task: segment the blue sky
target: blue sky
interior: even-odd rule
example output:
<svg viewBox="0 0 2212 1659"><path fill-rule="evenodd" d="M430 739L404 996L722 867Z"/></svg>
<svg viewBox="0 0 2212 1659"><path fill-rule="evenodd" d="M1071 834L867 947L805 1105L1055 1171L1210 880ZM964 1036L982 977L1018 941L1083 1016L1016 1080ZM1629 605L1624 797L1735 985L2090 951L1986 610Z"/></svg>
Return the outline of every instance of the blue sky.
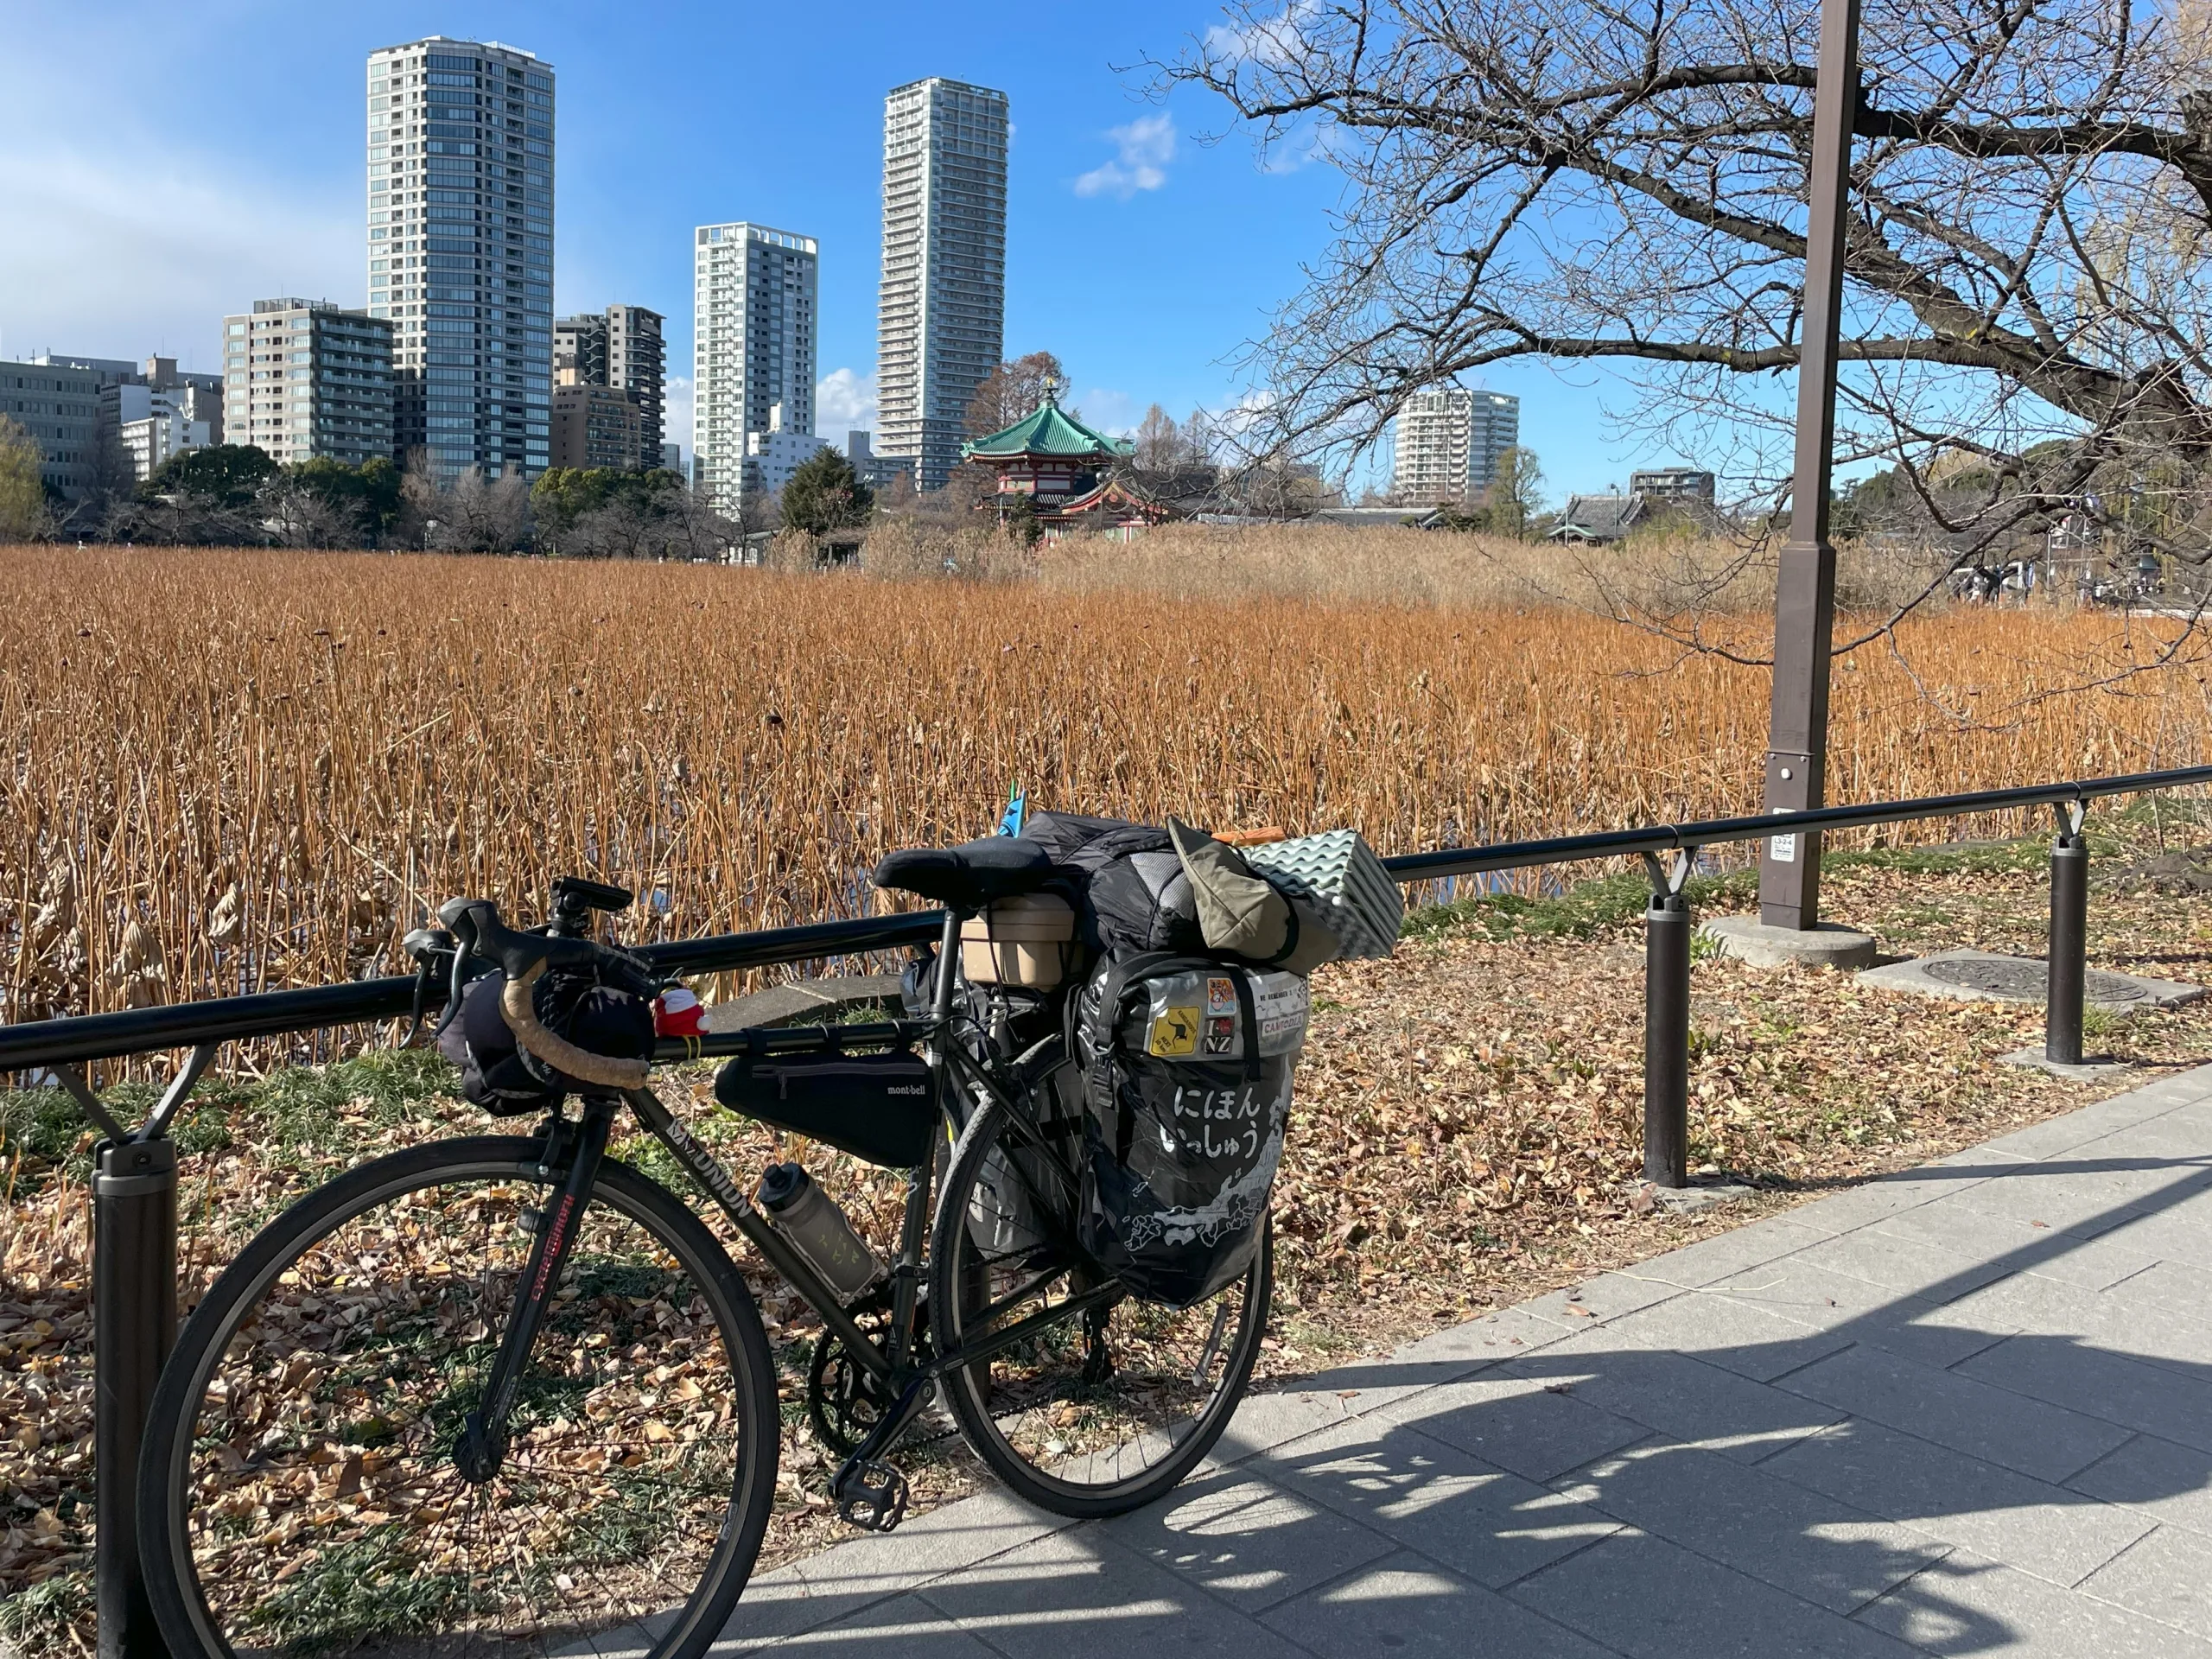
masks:
<svg viewBox="0 0 2212 1659"><path fill-rule="evenodd" d="M1115 9L1070 4L503 4L305 6L233 0L183 5L0 0L9 93L0 102L0 356L52 350L127 358L157 350L212 368L220 315L277 293L364 302L363 61L370 49L433 33L505 41L549 59L559 75L556 308L563 313L635 302L668 315L672 375L689 374L691 227L745 218L817 238L822 250L821 430L871 415L882 95L898 83L938 73L1006 89L1014 111L1006 350L1052 349L1068 364L1077 404L1096 423L1125 429L1156 400L1175 415L1233 404L1241 388L1234 360L1323 249L1339 179L1320 162L1262 169L1242 132L1211 147L1200 139L1224 124L1220 107L1186 94L1161 107L1142 99L1139 59L1170 54L1220 18L1205 0L1133 0ZM1642 457L1607 441L1592 376L1530 365L1502 370L1484 384L1522 397L1523 441L1541 455L1554 497L1619 480Z"/></svg>

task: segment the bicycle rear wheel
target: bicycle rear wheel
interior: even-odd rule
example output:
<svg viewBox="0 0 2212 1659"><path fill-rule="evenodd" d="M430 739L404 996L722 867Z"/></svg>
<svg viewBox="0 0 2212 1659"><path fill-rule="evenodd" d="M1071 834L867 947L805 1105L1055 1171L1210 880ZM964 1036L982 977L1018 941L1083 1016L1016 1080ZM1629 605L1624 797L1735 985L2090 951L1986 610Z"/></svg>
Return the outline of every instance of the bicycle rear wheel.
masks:
<svg viewBox="0 0 2212 1659"><path fill-rule="evenodd" d="M1090 1313L1071 1310L1015 1345L945 1375L948 1402L971 1446L1007 1485L1027 1500L1055 1513L1085 1518L1120 1514L1156 1499L1180 1482L1220 1438L1249 1382L1265 1329L1271 1292L1271 1236L1266 1227L1249 1271L1213 1298L1178 1311L1123 1295ZM995 1103L972 1117L956 1147L934 1224L930 1281L931 1331L940 1355L1031 1316L1049 1313L1106 1281L1076 1245L1073 1224L1077 1196L1066 1140L1049 1147L1031 1117Z"/></svg>
<svg viewBox="0 0 2212 1659"><path fill-rule="evenodd" d="M502 1467L480 1484L461 1477L453 1447L499 1347L531 1235L563 1171L541 1171L537 1141L485 1137L418 1147L357 1167L285 1211L224 1272L185 1326L151 1409L140 1480L142 1552L155 1609L177 1659L291 1659L337 1653L385 1659L537 1659L644 1621L651 1659L695 1659L719 1633L749 1573L767 1522L778 1446L771 1363L757 1312L728 1254L673 1194L622 1164L602 1165L550 1314L531 1353Z"/></svg>

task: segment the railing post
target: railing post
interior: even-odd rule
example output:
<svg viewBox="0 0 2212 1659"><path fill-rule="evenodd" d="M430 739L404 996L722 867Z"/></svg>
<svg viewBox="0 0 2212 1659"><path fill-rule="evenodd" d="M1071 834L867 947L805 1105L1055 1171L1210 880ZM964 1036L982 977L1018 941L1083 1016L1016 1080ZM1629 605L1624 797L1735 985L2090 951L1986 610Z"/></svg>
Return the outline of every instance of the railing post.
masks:
<svg viewBox="0 0 2212 1659"><path fill-rule="evenodd" d="M1645 916L1647 953L1644 1072L1644 1176L1656 1185L1679 1189L1687 1185L1688 1024L1693 915L1681 889L1694 860L1694 849L1679 851L1671 870L1649 854L1643 856L1653 886Z"/></svg>
<svg viewBox="0 0 2212 1659"><path fill-rule="evenodd" d="M168 1659L147 1598L137 1531L137 1489L139 1458L152 1392L175 1342L177 1314L177 1169L174 1141L160 1139L102 1143L95 1157L92 1271L95 1332L96 1564L99 1659Z"/></svg>
<svg viewBox="0 0 2212 1659"><path fill-rule="evenodd" d="M2050 912L2048 950L2045 1059L2055 1064L2080 1065L2082 1061L2088 852L2082 833L2085 804L2075 802L2058 804L2059 831L2051 849Z"/></svg>

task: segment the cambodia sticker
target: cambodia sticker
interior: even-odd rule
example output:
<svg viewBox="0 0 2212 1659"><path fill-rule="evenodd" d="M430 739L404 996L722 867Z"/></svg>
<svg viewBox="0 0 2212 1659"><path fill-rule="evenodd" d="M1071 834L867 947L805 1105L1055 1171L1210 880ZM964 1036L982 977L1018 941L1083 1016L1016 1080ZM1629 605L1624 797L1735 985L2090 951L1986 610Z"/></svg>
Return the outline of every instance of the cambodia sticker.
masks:
<svg viewBox="0 0 2212 1659"><path fill-rule="evenodd" d="M1206 1012L1210 1015L1234 1013L1236 1007L1236 988L1233 979L1223 976L1208 977L1206 987Z"/></svg>
<svg viewBox="0 0 2212 1659"><path fill-rule="evenodd" d="M1199 1027L1199 1010L1194 1007L1169 1007L1154 1019L1152 1025L1147 1051L1154 1057L1171 1058L1190 1056L1196 1049Z"/></svg>

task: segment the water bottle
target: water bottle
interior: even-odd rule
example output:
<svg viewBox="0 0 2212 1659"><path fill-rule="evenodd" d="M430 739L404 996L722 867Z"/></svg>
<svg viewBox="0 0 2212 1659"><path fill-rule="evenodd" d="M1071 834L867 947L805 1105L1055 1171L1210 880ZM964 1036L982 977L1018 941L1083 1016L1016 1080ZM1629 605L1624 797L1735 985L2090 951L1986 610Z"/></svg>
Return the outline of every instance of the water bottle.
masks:
<svg viewBox="0 0 2212 1659"><path fill-rule="evenodd" d="M845 1299L855 1298L874 1283L884 1271L879 1258L840 1209L798 1163L787 1162L771 1165L762 1176L758 1196L770 1219L806 1262Z"/></svg>

